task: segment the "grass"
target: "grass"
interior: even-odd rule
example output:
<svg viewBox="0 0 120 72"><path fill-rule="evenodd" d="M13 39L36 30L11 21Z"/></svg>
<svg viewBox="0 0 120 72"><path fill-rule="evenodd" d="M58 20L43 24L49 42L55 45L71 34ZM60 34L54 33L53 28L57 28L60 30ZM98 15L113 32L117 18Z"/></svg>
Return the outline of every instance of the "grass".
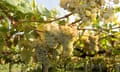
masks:
<svg viewBox="0 0 120 72"><path fill-rule="evenodd" d="M9 72L9 64L0 64L0 72ZM16 64L15 63L12 67L12 72L20 72L21 68L21 66Z"/></svg>

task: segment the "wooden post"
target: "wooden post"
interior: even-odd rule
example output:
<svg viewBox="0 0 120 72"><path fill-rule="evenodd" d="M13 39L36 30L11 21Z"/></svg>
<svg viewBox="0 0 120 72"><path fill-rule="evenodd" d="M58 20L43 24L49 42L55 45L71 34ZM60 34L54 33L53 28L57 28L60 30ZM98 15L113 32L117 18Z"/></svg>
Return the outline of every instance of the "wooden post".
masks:
<svg viewBox="0 0 120 72"><path fill-rule="evenodd" d="M14 64L10 63L9 64L9 72L12 72L12 65Z"/></svg>
<svg viewBox="0 0 120 72"><path fill-rule="evenodd" d="M24 70L24 64L22 62L21 67L21 72L25 71Z"/></svg>
<svg viewBox="0 0 120 72"><path fill-rule="evenodd" d="M99 72L102 72L103 69L101 64L98 64L99 68Z"/></svg>
<svg viewBox="0 0 120 72"><path fill-rule="evenodd" d="M84 65L85 71L86 72L88 72L87 60L86 60Z"/></svg>
<svg viewBox="0 0 120 72"><path fill-rule="evenodd" d="M47 66L49 65L43 64L42 65L42 72L48 72L49 67Z"/></svg>

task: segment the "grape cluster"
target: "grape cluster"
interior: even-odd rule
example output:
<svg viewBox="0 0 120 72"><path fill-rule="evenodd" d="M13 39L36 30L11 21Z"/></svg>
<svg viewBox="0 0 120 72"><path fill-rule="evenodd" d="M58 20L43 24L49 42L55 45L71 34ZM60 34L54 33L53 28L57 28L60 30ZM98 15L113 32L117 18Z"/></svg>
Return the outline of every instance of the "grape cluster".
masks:
<svg viewBox="0 0 120 72"><path fill-rule="evenodd" d="M77 39L78 31L76 27L72 27L64 25L65 26L60 26L57 24L44 24L44 25L37 28L37 30L41 30L42 32L43 33L39 32L38 32L41 37L41 35L45 37L41 39L43 40L37 39L40 41L38 42L37 42L39 46L37 47L36 48L36 52L39 60L41 61L41 59L44 60L48 60L43 58L44 57L47 58L50 56L53 57L61 56L61 55L65 57L71 57L73 52L73 44ZM41 57L42 55L43 57Z"/></svg>
<svg viewBox="0 0 120 72"><path fill-rule="evenodd" d="M112 7L111 2L115 4L118 4L119 2L119 0L60 0L60 6L65 9L71 12L76 13L77 13L80 18L81 18L83 23L88 24L95 24L93 23L97 21L97 20L105 22L105 23L112 22L116 19L114 14L115 12L114 13L114 8Z"/></svg>
<svg viewBox="0 0 120 72"><path fill-rule="evenodd" d="M83 46L80 47L84 48L82 49L88 52L89 53L92 51L98 52L99 51L98 42L98 38L99 40L98 36L82 36L80 40L81 42L82 44L83 42Z"/></svg>
<svg viewBox="0 0 120 72"><path fill-rule="evenodd" d="M62 44L63 48L63 55L66 56L72 56L73 48L73 43L76 41L78 33L77 29L73 27L65 26L60 26L60 31L58 35L59 42Z"/></svg>
<svg viewBox="0 0 120 72"><path fill-rule="evenodd" d="M33 43L35 50L35 54L34 54L36 58L35 62L36 61L43 62L43 63L48 64L49 60L48 59L48 49L46 47L48 46L44 45L44 42L41 42L40 38L39 38L35 40L34 39Z"/></svg>

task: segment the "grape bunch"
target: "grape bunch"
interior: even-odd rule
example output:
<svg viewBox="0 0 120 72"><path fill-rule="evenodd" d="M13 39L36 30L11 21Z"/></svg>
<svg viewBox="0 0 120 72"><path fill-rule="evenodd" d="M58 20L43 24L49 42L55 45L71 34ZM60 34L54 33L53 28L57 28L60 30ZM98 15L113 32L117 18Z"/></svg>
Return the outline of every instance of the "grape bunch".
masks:
<svg viewBox="0 0 120 72"><path fill-rule="evenodd" d="M84 36L84 35L80 38L81 44L84 44L80 47L89 54L90 52L95 51L93 52L98 52L99 51L98 42L99 39L98 36Z"/></svg>
<svg viewBox="0 0 120 72"><path fill-rule="evenodd" d="M42 36L42 38L39 38L40 42L37 44L40 46L36 47L36 51L38 58L38 59L42 59L45 60L43 57L45 57L46 59L46 55L48 59L50 55L51 57L51 58L59 56L61 56L61 55L65 57L71 57L73 52L73 43L77 40L78 32L77 28L76 27L72 27L65 25L61 26L57 24L45 24L41 26L36 29L42 32L38 32L38 33L40 37ZM40 56L44 56L42 57ZM47 54L44 54L45 53Z"/></svg>
<svg viewBox="0 0 120 72"><path fill-rule="evenodd" d="M102 21L107 24L108 22L112 22L115 21L116 18L115 13L115 7L113 7L113 4L118 4L119 2L119 0L60 0L60 6L66 10L71 11L69 12L77 13L78 15L82 20L82 22L89 25L89 24L93 24L97 22L98 21Z"/></svg>

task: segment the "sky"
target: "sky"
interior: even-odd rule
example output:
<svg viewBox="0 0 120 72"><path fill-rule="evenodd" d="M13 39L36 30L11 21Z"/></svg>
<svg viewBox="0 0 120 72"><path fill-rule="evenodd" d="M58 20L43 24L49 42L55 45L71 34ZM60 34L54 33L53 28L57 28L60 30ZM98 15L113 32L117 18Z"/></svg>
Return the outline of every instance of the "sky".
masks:
<svg viewBox="0 0 120 72"><path fill-rule="evenodd" d="M44 5L44 6L50 10L51 9L59 7L59 0L36 0L36 3Z"/></svg>

